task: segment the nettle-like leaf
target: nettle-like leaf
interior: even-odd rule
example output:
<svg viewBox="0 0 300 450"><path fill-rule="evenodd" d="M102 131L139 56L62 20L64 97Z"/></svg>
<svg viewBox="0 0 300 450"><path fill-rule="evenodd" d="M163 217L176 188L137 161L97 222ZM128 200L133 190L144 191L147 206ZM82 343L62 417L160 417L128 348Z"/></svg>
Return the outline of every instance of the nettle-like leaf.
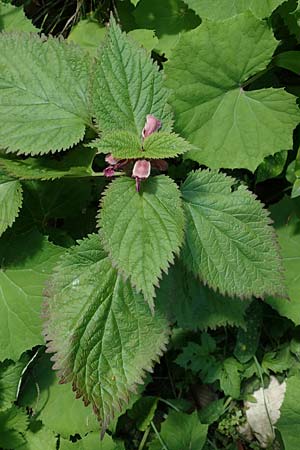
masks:
<svg viewBox="0 0 300 450"><path fill-rule="evenodd" d="M0 153L0 168L7 174L23 180L51 180L66 177L85 177L93 175L92 164L95 154L95 149L79 147L69 150L60 160L53 159L51 156L47 155L36 157L29 157L25 158L10 154L4 154Z"/></svg>
<svg viewBox="0 0 300 450"><path fill-rule="evenodd" d="M193 149L192 145L175 133L162 132L154 133L147 137L143 140L133 133L123 130L118 130L114 132L105 134L102 138L92 143L97 148L98 152L111 153L115 158L126 159L146 158L151 159L168 158L177 156Z"/></svg>
<svg viewBox="0 0 300 450"><path fill-rule="evenodd" d="M5 3L0 0L0 31L4 31L8 32L15 31L21 31L34 32L38 30L26 16L23 7L16 7L9 3Z"/></svg>
<svg viewBox="0 0 300 450"><path fill-rule="evenodd" d="M25 442L22 446L18 447L18 450L52 450L57 448L57 438L53 432L48 429L44 426L41 427L33 431L30 428L25 434Z"/></svg>
<svg viewBox="0 0 300 450"><path fill-rule="evenodd" d="M164 349L168 340L168 324L166 318L157 310L154 318L141 295L137 294L128 282L124 282L116 270L112 268L110 260L102 248L99 235L92 235L71 250L61 261L50 281L47 304L45 313L48 319L45 331L49 353L54 351L55 369L59 370L60 382L71 382L78 397L82 396L85 404L92 403L104 431L117 410L121 409L122 403L127 402L137 383L141 383L145 370L151 370L152 365Z"/></svg>
<svg viewBox="0 0 300 450"><path fill-rule="evenodd" d="M212 168L247 168L253 172L265 157L292 146L292 133L299 120L300 116L295 97L281 89L266 89L246 91L243 87L249 78L266 68L278 43L267 24L257 19L250 12L219 22L205 20L198 28L183 35L175 49L173 56L166 65L167 84L174 92L170 99L176 115L176 129L193 144L202 149L189 152L188 157Z"/></svg>
<svg viewBox="0 0 300 450"><path fill-rule="evenodd" d="M105 247L109 253L115 266L128 277L137 290L142 292L149 305L153 309L153 298L155 294L155 288L158 284L163 271L167 271L174 258L174 254L178 253L184 237L184 215L179 191L175 183L169 177L163 176L152 177L142 183L141 192L136 192L133 179L123 177L112 182L107 190L103 199L99 222Z"/></svg>
<svg viewBox="0 0 300 450"><path fill-rule="evenodd" d="M263 297L268 294L285 295L283 272L278 250L274 231L270 225L270 220L267 212L259 201L243 186L233 189L234 179L213 171L199 170L190 174L182 187L182 193L187 220L186 233L186 241L182 254L183 260L186 266L212 288L217 289L223 294L248 298L252 296Z"/></svg>
<svg viewBox="0 0 300 450"><path fill-rule="evenodd" d="M15 236L13 233L4 235L0 241L0 325L0 361L7 359L17 360L24 351L43 342L41 331L41 320L40 315L42 296L44 285L59 257L64 250L48 242L46 238L41 235L35 230Z"/></svg>
<svg viewBox="0 0 300 450"><path fill-rule="evenodd" d="M215 20L222 20L250 10L257 17L262 19L267 17L285 0L216 0L212 1L202 0L184 0L184 2L202 18L207 18Z"/></svg>
<svg viewBox="0 0 300 450"><path fill-rule="evenodd" d="M138 44L123 34L112 17L110 23L109 32L100 54L99 59L94 68L93 95L93 106L96 119L101 130L107 132L118 130L128 130L140 138L148 114L152 114L162 122L162 130L169 131L171 126L171 119L170 110L167 104L168 91L163 85L162 75L158 70L157 65L153 63L144 49L140 48Z"/></svg>
<svg viewBox="0 0 300 450"><path fill-rule="evenodd" d="M4 232L5 230L13 224L17 216L22 205L22 187L19 181L3 174L0 171L0 237Z"/></svg>
<svg viewBox="0 0 300 450"><path fill-rule="evenodd" d="M274 225L277 233L284 267L289 297L290 301L284 302L276 296L267 299L268 303L283 316L287 317L293 321L296 325L300 325L300 306L299 302L300 280L300 256L299 252L300 244L300 220L299 215L300 207L299 200L293 199L286 197L280 202L270 208L272 217L274 221Z"/></svg>
<svg viewBox="0 0 300 450"><path fill-rule="evenodd" d="M16 406L12 406L11 408L4 411L0 412L0 445L2 449L6 449L19 448L24 442L24 434L28 426L28 421L29 419L25 411L20 408Z"/></svg>
<svg viewBox="0 0 300 450"><path fill-rule="evenodd" d="M36 35L19 33L1 33L0 38L0 112L2 119L0 125L0 145L13 152L36 155L57 151L71 147L83 138L86 126L90 124L88 98L89 60L86 54L80 48L57 39L50 38L46 40Z"/></svg>
<svg viewBox="0 0 300 450"><path fill-rule="evenodd" d="M181 261L176 261L176 263L163 278L157 293L157 301L165 307L172 321L176 321L179 327L186 329L194 330L199 329L204 330L208 328L214 329L218 327L229 325L245 328L245 312L249 304L246 300L241 301L240 299L227 297L227 298L217 293L205 286L190 273L186 270Z"/></svg>

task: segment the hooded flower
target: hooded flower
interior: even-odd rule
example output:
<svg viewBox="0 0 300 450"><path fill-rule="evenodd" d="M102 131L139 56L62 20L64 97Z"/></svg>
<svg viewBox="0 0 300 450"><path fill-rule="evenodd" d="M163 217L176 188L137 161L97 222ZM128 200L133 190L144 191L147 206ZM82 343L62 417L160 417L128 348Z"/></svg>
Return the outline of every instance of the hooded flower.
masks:
<svg viewBox="0 0 300 450"><path fill-rule="evenodd" d="M150 114L146 116L146 122L144 127L142 131L142 138L144 139L149 136L153 133L159 130L162 124L161 121L154 117L154 116Z"/></svg>
<svg viewBox="0 0 300 450"><path fill-rule="evenodd" d="M140 181L148 178L150 174L151 170L151 165L149 161L145 160L137 160L134 165L132 173L132 177L134 177L136 181L136 189L138 193L140 190Z"/></svg>

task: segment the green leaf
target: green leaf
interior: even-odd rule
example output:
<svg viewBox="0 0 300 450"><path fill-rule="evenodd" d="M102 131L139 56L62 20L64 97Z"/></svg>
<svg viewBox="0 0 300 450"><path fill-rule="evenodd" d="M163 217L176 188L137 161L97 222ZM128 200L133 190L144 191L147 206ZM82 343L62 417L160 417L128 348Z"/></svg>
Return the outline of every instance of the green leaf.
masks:
<svg viewBox="0 0 300 450"><path fill-rule="evenodd" d="M68 37L68 41L72 41L79 45L83 48L87 50L92 56L96 56L98 48L103 41L106 35L106 27L102 25L95 19L91 17L87 19L81 19L77 24L73 26Z"/></svg>
<svg viewBox="0 0 300 450"><path fill-rule="evenodd" d="M136 426L138 430L142 431L146 431L154 417L158 402L158 397L153 397L147 396L149 397L143 397L138 400L134 405L132 409L128 411L128 414L131 419L135 421Z"/></svg>
<svg viewBox="0 0 300 450"><path fill-rule="evenodd" d="M19 31L34 32L38 30L32 23L25 15L23 7L18 7L14 6L9 3L4 3L0 1L0 31L10 32L13 31Z"/></svg>
<svg viewBox="0 0 300 450"><path fill-rule="evenodd" d="M287 52L281 53L275 56L273 60L276 65L280 67L284 68L296 73L298 75L300 75L300 52L298 51L289 51Z"/></svg>
<svg viewBox="0 0 300 450"><path fill-rule="evenodd" d="M22 375L28 364L29 358L24 355L19 361L15 363L12 361L7 360L0 364L0 411L4 410L11 407L12 403L16 401L20 387Z"/></svg>
<svg viewBox="0 0 300 450"><path fill-rule="evenodd" d="M0 237L4 232L5 230L13 224L17 216L22 205L22 187L19 181L11 178L5 175L0 172Z"/></svg>
<svg viewBox="0 0 300 450"><path fill-rule="evenodd" d="M18 447L18 450L55 450L57 447L57 440L54 434L49 430L43 426L36 431L28 430L25 435L26 442L20 447ZM66 412L64 409L64 413Z"/></svg>
<svg viewBox="0 0 300 450"><path fill-rule="evenodd" d="M162 74L158 71L158 67L151 61L146 51L140 48L138 44L126 36L116 24L114 19L111 19L108 35L100 53L99 59L94 67L93 96L93 103L96 119L102 131L107 132L118 130L130 131L140 138L148 114L152 114L158 119L162 121L162 130L169 131L171 126L171 117L167 103L168 91L163 85Z"/></svg>
<svg viewBox="0 0 300 450"><path fill-rule="evenodd" d="M284 301L276 296L267 299L267 303L269 304L283 316L287 317L293 321L296 325L300 325L300 307L299 302L300 280L299 274L300 272L300 256L299 252L300 244L300 238L299 201L290 199L286 196L283 200L270 208L272 217L274 221L274 226L278 236L285 272L286 284L288 289L289 301Z"/></svg>
<svg viewBox="0 0 300 450"><path fill-rule="evenodd" d="M7 154L0 154L0 166L3 171L10 175L23 180L51 180L64 177L83 177L92 176L93 172L91 167L95 153L93 149L89 148L77 147L67 152L60 160L53 159L53 157L47 155L31 158L33 157L22 158Z"/></svg>
<svg viewBox="0 0 300 450"><path fill-rule="evenodd" d="M0 444L1 448L5 449L9 449L16 448L23 444L24 440L23 434L26 430L28 426L28 421L29 419L26 413L22 409L15 406L13 406L7 410L0 413Z"/></svg>
<svg viewBox="0 0 300 450"><path fill-rule="evenodd" d="M126 159L144 158L151 159L168 158L177 156L193 148L187 141L176 134L163 132L153 133L142 142L142 139L135 134L124 130L117 131L110 133L106 133L101 139L97 140L91 144L98 148L98 152L111 153L115 158Z"/></svg>
<svg viewBox="0 0 300 450"><path fill-rule="evenodd" d="M233 0L216 0L212 1L202 0L184 0L187 5L192 9L202 18L207 18L217 20L225 19L247 11L251 10L254 15L262 19L270 16L271 14L284 0Z"/></svg>
<svg viewBox="0 0 300 450"><path fill-rule="evenodd" d="M261 333L262 321L262 307L259 301L254 300L247 309L246 314L246 329L239 329L237 334L236 343L234 350L234 355L241 363L245 363L249 361L255 355L258 348Z"/></svg>
<svg viewBox="0 0 300 450"><path fill-rule="evenodd" d="M93 235L88 239L82 241L79 246L73 247L61 261L50 281L49 298L46 314L48 321L46 328L46 335L49 351L54 352L56 362L54 368L58 369L61 382L71 382L78 396L82 396L85 404L92 403L104 431L115 414L129 398L137 383L141 384L145 370L151 370L152 365L164 349L168 339L168 321L157 309L154 317L141 296L135 293L129 283L125 283L120 275L112 268L110 260L102 249L99 235Z"/></svg>
<svg viewBox="0 0 300 450"><path fill-rule="evenodd" d="M155 30L143 29L135 29L127 33L129 37L134 39L137 42L149 52L158 46L158 39L155 34Z"/></svg>
<svg viewBox="0 0 300 450"><path fill-rule="evenodd" d="M80 48L57 39L50 38L46 41L38 36L19 33L6 34L2 33L0 37L0 65L1 69L0 84L1 101L0 106L0 113L2 117L0 125L0 147L7 147L9 151L34 155L47 153L69 148L81 140L84 135L86 125L90 124L88 97L89 60Z"/></svg>
<svg viewBox="0 0 300 450"><path fill-rule="evenodd" d="M287 151L281 151L276 153L272 156L267 157L259 166L256 173L256 183L262 182L268 179L277 177L282 173L287 159L288 153Z"/></svg>
<svg viewBox="0 0 300 450"><path fill-rule="evenodd" d="M133 14L135 18L138 27L154 30L159 40L159 42L156 48L159 52L167 55L167 58L171 54L180 35L186 31L191 29L199 25L200 21L193 11L189 10L188 8L182 0L170 0L166 1L156 0L140 0Z"/></svg>
<svg viewBox="0 0 300 450"><path fill-rule="evenodd" d="M241 379L240 373L242 370L242 366L234 357L229 357L224 360L222 364L219 364L218 370L214 374L210 373L210 382L214 381L219 380L221 389L226 395L230 396L234 399L238 399L240 395L240 391Z"/></svg>
<svg viewBox="0 0 300 450"><path fill-rule="evenodd" d="M137 290L142 292L149 305L153 309L153 298L155 294L155 288L158 284L163 271L167 272L169 265L174 261L174 254L178 254L184 235L184 215L179 191L175 183L168 177L162 175L150 178L143 182L140 192L136 192L134 180L124 177L114 180L108 188L103 199L99 222L105 247L109 253L115 266L128 277Z"/></svg>
<svg viewBox="0 0 300 450"><path fill-rule="evenodd" d="M276 425L277 429L280 431L284 444L285 450L294 450L298 447L299 439L300 404L299 400L300 396L300 377L299 372L298 374L287 379L287 384L285 397L283 403L281 407L281 414L279 420Z"/></svg>
<svg viewBox="0 0 300 450"><path fill-rule="evenodd" d="M0 361L6 359L18 360L21 354L26 350L36 345L43 343L41 332L41 320L40 316L41 310L42 293L47 279L63 250L47 241L47 239L34 230L17 236L12 233L4 236L0 241L1 268L0 273L0 339L1 343L0 352Z"/></svg>
<svg viewBox="0 0 300 450"><path fill-rule="evenodd" d="M168 415L167 419L163 423L161 427L160 440L157 438L150 443L149 450L162 450L162 442L164 443L165 447L171 450L181 450L185 449L194 450L201 450L205 444L208 429L208 425L201 424L201 423L196 412L190 415L179 412L171 411Z"/></svg>
<svg viewBox="0 0 300 450"><path fill-rule="evenodd" d="M190 174L182 187L182 192L187 219L186 232L186 241L182 254L183 260L188 269L198 276L208 285L222 294L247 298L254 296L263 297L274 294L285 296L284 281L281 262L274 234L267 211L257 199L242 185L237 188L233 187L235 179L213 171L204 171L198 170Z"/></svg>
<svg viewBox="0 0 300 450"><path fill-rule="evenodd" d="M117 443L108 435L106 434L103 440L100 440L99 433L93 432L95 433L90 433L82 439L77 441L76 443L72 443L66 440L62 439L60 441L60 450L102 450L124 450L123 444Z"/></svg>
<svg viewBox="0 0 300 450"><path fill-rule="evenodd" d="M253 172L266 156L292 147L292 133L300 117L295 97L281 89L265 89L250 91L244 89L248 79L266 68L277 45L269 26L247 12L221 22L204 21L198 28L182 36L174 51L174 55L166 65L167 86L174 89L170 101L175 111L176 123L176 130L201 150L194 150L188 153L188 157L212 168L247 168Z"/></svg>
<svg viewBox="0 0 300 450"><path fill-rule="evenodd" d="M270 370L275 373L281 373L285 371L290 369L293 365L294 358L291 354L290 350L289 345L287 345L281 349L277 351L272 351L265 354L262 361L262 368L267 374Z"/></svg>
<svg viewBox="0 0 300 450"><path fill-rule="evenodd" d="M84 404L76 399L70 385L63 385L58 383L57 375L52 369L52 363L49 355L42 354L31 368L23 384L20 396L19 403L31 409L35 417L41 420L48 429L66 438L77 433L83 435L91 431L97 431L99 440L99 424L93 412L85 407ZM57 417L58 411L63 411L63 413L59 418Z"/></svg>
<svg viewBox="0 0 300 450"><path fill-rule="evenodd" d="M209 328L214 329L218 327L227 325L245 327L245 320L244 315L249 303L245 300L242 301L236 298L225 298L219 294L214 292L204 285L185 269L182 263L176 262L175 266L171 267L168 274L163 277L160 287L157 292L157 301L165 307L169 314L172 321L176 321L179 327L186 329L194 330L198 329L203 330Z"/></svg>

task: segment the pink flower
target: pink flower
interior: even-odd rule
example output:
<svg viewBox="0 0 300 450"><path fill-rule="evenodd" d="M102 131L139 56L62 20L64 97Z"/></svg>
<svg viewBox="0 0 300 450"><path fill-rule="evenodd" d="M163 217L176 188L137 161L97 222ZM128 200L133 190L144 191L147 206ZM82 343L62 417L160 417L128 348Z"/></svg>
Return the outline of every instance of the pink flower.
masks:
<svg viewBox="0 0 300 450"><path fill-rule="evenodd" d="M113 157L112 154L108 154L105 156L105 160L109 165L113 165L117 164L118 160Z"/></svg>
<svg viewBox="0 0 300 450"><path fill-rule="evenodd" d="M160 120L156 119L153 115L150 114L146 116L146 122L144 127L142 131L142 138L144 139L153 133L159 130L162 124Z"/></svg>
<svg viewBox="0 0 300 450"><path fill-rule="evenodd" d="M136 181L136 191L139 192L140 190L140 184L141 180L147 179L149 177L151 170L151 165L149 161L145 160L137 160L134 165L132 173L132 177L134 177Z"/></svg>

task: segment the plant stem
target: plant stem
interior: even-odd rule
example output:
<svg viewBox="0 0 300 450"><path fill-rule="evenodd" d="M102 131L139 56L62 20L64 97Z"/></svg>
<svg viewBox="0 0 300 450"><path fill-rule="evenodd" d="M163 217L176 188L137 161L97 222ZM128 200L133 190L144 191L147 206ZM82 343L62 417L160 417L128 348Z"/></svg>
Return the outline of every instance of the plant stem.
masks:
<svg viewBox="0 0 300 450"><path fill-rule="evenodd" d="M159 402L160 401L166 404L172 408L177 412L181 412L182 411L170 402L162 398L159 398Z"/></svg>
<svg viewBox="0 0 300 450"><path fill-rule="evenodd" d="M261 71L255 75L251 77L246 81L242 84L241 83L241 88L244 88L249 85L255 81L267 72L271 68L269 67Z"/></svg>
<svg viewBox="0 0 300 450"><path fill-rule="evenodd" d="M144 433L143 437L138 448L138 450L143 450L144 446L146 442L150 431L150 427L148 427Z"/></svg>
<svg viewBox="0 0 300 450"><path fill-rule="evenodd" d="M254 354L253 358L257 367L259 374L261 382L261 385L263 393L264 404L266 411L268 419L272 432L273 438L275 439L274 427L273 426L269 413L268 407L265 396L264 389L264 383L262 374L261 367L255 355Z"/></svg>
<svg viewBox="0 0 300 450"><path fill-rule="evenodd" d="M151 425L151 426L156 435L156 436L158 440L162 446L162 450L169 450L169 449L164 442L159 433L154 423L153 422L152 420L151 422L150 421Z"/></svg>

